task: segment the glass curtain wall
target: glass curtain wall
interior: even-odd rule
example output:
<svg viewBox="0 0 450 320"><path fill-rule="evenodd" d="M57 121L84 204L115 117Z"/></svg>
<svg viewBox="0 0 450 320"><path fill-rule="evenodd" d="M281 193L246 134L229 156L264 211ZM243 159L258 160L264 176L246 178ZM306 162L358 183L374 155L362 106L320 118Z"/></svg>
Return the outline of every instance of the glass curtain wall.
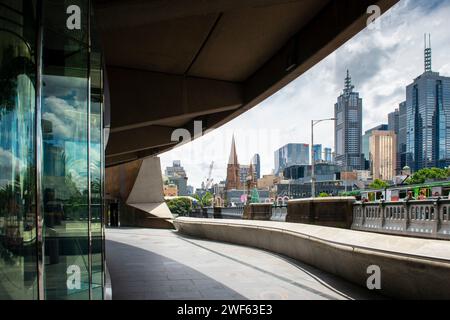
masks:
<svg viewBox="0 0 450 320"><path fill-rule="evenodd" d="M0 7L0 299L37 299L37 292L36 209L36 190L35 179L36 171L35 146L36 82L35 70L36 62L36 1L0 0Z"/></svg>
<svg viewBox="0 0 450 320"><path fill-rule="evenodd" d="M103 87L102 60L97 44L91 37L91 13L89 0L50 0L34 1L0 0L0 82L0 299L103 299L103 246L104 232L102 219L103 169L102 112L103 104Z"/></svg>

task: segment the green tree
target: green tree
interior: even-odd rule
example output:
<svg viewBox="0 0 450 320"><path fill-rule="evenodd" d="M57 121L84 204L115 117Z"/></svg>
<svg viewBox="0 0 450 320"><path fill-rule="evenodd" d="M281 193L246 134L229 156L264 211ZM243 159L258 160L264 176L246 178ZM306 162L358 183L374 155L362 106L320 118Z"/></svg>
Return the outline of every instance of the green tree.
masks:
<svg viewBox="0 0 450 320"><path fill-rule="evenodd" d="M450 175L449 169L443 169L432 167L434 168L426 168L419 170L409 177L406 181L407 184L419 184L423 183L427 180L440 180L447 179Z"/></svg>
<svg viewBox="0 0 450 320"><path fill-rule="evenodd" d="M375 179L369 186L369 188L374 189L383 189L389 186L386 182L380 179Z"/></svg>
<svg viewBox="0 0 450 320"><path fill-rule="evenodd" d="M250 203L259 203L260 201L258 190L255 188L254 188L251 193Z"/></svg>
<svg viewBox="0 0 450 320"><path fill-rule="evenodd" d="M202 209L203 208L206 207L211 206L213 200L213 196L210 192L206 192L204 195L200 196L199 194L195 194L194 197L198 202L198 203Z"/></svg>
<svg viewBox="0 0 450 320"><path fill-rule="evenodd" d="M175 198L170 200L169 201L168 199L167 204L172 214L177 214L182 216L187 215L192 211L192 207L191 202L189 199L185 198Z"/></svg>

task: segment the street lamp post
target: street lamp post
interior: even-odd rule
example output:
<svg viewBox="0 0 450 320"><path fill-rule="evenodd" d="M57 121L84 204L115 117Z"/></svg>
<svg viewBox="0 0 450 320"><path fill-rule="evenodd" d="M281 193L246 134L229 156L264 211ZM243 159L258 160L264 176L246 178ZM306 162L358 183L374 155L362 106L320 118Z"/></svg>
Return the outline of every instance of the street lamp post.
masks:
<svg viewBox="0 0 450 320"><path fill-rule="evenodd" d="M316 193L315 190L315 179L316 181L315 173L315 169L314 148L314 132L313 134L314 126L317 124L324 121L333 121L337 119L335 118L326 118L328 119L312 120L311 121L311 197L314 198Z"/></svg>

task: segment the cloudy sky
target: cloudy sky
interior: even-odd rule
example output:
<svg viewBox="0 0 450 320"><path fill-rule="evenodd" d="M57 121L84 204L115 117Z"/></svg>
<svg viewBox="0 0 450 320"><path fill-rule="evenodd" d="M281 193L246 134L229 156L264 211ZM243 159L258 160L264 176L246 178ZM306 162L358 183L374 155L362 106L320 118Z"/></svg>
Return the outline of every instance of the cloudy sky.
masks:
<svg viewBox="0 0 450 320"><path fill-rule="evenodd" d="M387 114L395 109L399 103L405 100L405 87L423 72L424 33L431 33L431 39L433 60L432 69L450 77L450 0L401 0L392 8L379 19L379 28L363 30L337 50L287 86L252 109L219 128L190 143L174 149L161 155L161 165L163 169L177 159L181 160L189 178L188 183L198 188L208 175L209 165L214 161L212 176L215 182L225 179L232 135L235 135L239 164L248 164L255 153L259 153L261 157L261 174L270 174L274 168L274 151L286 143L310 143L310 120L333 117L334 104L344 85L346 69L350 70L352 81L363 100L363 131L381 123L387 123ZM334 122L324 122L315 127L314 134L315 138L314 142L334 148Z"/></svg>

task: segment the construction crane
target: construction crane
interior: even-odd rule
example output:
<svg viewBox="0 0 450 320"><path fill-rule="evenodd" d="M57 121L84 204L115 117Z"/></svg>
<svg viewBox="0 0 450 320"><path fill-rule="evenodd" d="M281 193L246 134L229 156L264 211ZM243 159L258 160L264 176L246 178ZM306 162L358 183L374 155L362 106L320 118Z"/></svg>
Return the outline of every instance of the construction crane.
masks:
<svg viewBox="0 0 450 320"><path fill-rule="evenodd" d="M213 181L213 179L211 178L213 166L214 166L214 161L212 161L210 165L209 170L208 176L205 183L205 189L207 190L211 188Z"/></svg>

